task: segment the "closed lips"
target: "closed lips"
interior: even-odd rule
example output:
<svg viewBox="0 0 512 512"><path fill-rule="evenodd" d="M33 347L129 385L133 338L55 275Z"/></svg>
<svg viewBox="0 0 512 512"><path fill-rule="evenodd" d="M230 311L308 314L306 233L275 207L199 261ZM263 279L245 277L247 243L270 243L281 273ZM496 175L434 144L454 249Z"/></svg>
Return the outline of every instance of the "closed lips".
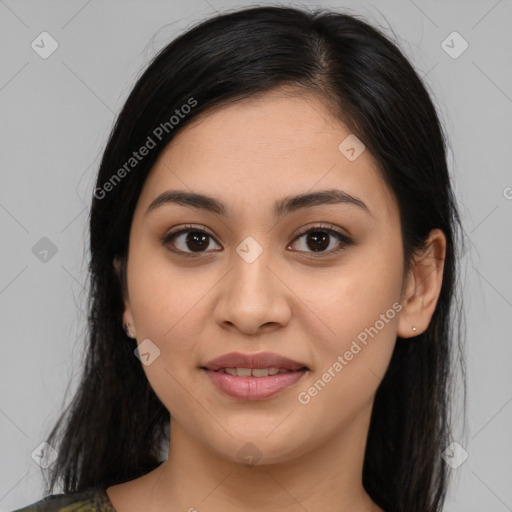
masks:
<svg viewBox="0 0 512 512"><path fill-rule="evenodd" d="M249 353L233 352L218 357L211 361L200 367L203 369L217 372L221 371L230 375L245 377L252 376L256 377L263 376L275 375L291 371L308 370L308 367L304 363L292 360L281 355L269 352Z"/></svg>
<svg viewBox="0 0 512 512"><path fill-rule="evenodd" d="M244 377L263 377L272 376L277 374L288 373L295 370L272 367L268 368L223 368L215 371L228 374L233 376ZM303 367L299 370L305 369L307 368Z"/></svg>

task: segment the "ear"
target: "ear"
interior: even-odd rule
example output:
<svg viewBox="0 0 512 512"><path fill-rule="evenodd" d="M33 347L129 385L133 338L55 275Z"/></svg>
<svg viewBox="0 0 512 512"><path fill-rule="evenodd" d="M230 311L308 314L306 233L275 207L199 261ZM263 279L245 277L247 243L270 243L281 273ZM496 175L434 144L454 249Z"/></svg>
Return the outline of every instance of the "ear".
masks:
<svg viewBox="0 0 512 512"><path fill-rule="evenodd" d="M400 314L398 325L398 336L402 338L408 338L422 333L427 329L435 309L442 285L446 247L446 237L441 229L435 229L430 232L424 248L415 255L408 274L404 293L401 301L403 308ZM416 330L411 330L414 325Z"/></svg>
<svg viewBox="0 0 512 512"><path fill-rule="evenodd" d="M131 327L131 331L135 333L135 327L131 309L128 295L127 291L126 280L126 262L122 259L117 256L113 258L113 264L114 270L118 278L120 283L124 302L125 306L123 314L123 327L127 322Z"/></svg>

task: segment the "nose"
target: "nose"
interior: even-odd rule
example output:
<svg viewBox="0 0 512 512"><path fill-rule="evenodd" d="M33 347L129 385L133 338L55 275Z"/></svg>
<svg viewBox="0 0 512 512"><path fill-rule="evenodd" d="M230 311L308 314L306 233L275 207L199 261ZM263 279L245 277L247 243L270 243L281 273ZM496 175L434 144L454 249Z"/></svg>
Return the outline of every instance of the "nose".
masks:
<svg viewBox="0 0 512 512"><path fill-rule="evenodd" d="M219 284L218 292L219 296L215 306L214 319L222 328L242 333L251 336L267 333L285 326L289 323L291 316L291 300L293 300L293 294L283 281L283 277L271 267L276 267L267 255L272 251L264 251L253 261L245 259L236 253L234 255L232 268Z"/></svg>

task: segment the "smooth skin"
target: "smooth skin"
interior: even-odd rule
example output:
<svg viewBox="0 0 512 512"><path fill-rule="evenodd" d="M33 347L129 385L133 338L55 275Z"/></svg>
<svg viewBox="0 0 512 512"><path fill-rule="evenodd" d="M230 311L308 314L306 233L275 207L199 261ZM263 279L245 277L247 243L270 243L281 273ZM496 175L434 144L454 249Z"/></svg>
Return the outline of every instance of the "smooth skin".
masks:
<svg viewBox="0 0 512 512"><path fill-rule="evenodd" d="M377 169L377 164L367 149L352 162L337 147L351 133L346 125L331 116L328 106L318 96L287 87L257 95L202 115L181 130L162 153L147 178L136 207L131 228L127 268L127 291L123 321L129 323L139 344L149 338L160 350L160 356L143 368L152 387L171 415L169 458L152 472L129 482L109 487L107 493L118 512L148 511L233 512L245 511L382 512L361 486L363 459L374 395L391 359L397 336L412 339L427 329L441 289L446 240L441 230L431 231L426 250L417 254L409 275L405 276L398 205ZM306 364L310 370L295 385L266 400L239 401L219 391L200 368L213 358L234 351L257 353L271 351ZM309 389L348 348L357 335L377 321L396 302L403 307L307 405L298 402L298 393ZM368 210L347 203L318 205L294 211L279 219L274 216L273 203L287 196L329 189L343 190L364 202ZM177 204L167 204L145 213L152 201L165 190L182 190L212 196L225 205L227 216ZM353 242L346 245L329 235L322 250L316 252L309 235L299 236L304 229L328 224ZM189 224L210 234L203 245L187 242L187 233L162 244L165 235ZM263 248L256 260L249 264L235 250L248 235ZM253 465L245 465L238 452L249 443L255 446L260 459ZM195 259L171 250L200 255Z"/></svg>

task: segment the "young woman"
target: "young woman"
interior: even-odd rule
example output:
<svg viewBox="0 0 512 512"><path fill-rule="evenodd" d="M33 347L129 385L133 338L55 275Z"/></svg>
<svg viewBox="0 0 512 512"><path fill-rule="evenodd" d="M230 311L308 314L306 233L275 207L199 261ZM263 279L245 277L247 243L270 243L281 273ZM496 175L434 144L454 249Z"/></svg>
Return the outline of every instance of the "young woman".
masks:
<svg viewBox="0 0 512 512"><path fill-rule="evenodd" d="M59 452L50 470L49 494L60 480L63 490L21 510L105 510L121 512L223 511L430 512L441 510L448 484L447 469L440 453L450 444L450 409L453 348L461 341L453 330L459 219L447 168L444 138L438 117L423 83L399 49L380 32L355 17L329 11L309 12L292 8L262 6L219 15L192 28L162 50L137 82L115 124L101 162L90 217L91 278L88 355L78 393L49 436L48 443Z"/></svg>

